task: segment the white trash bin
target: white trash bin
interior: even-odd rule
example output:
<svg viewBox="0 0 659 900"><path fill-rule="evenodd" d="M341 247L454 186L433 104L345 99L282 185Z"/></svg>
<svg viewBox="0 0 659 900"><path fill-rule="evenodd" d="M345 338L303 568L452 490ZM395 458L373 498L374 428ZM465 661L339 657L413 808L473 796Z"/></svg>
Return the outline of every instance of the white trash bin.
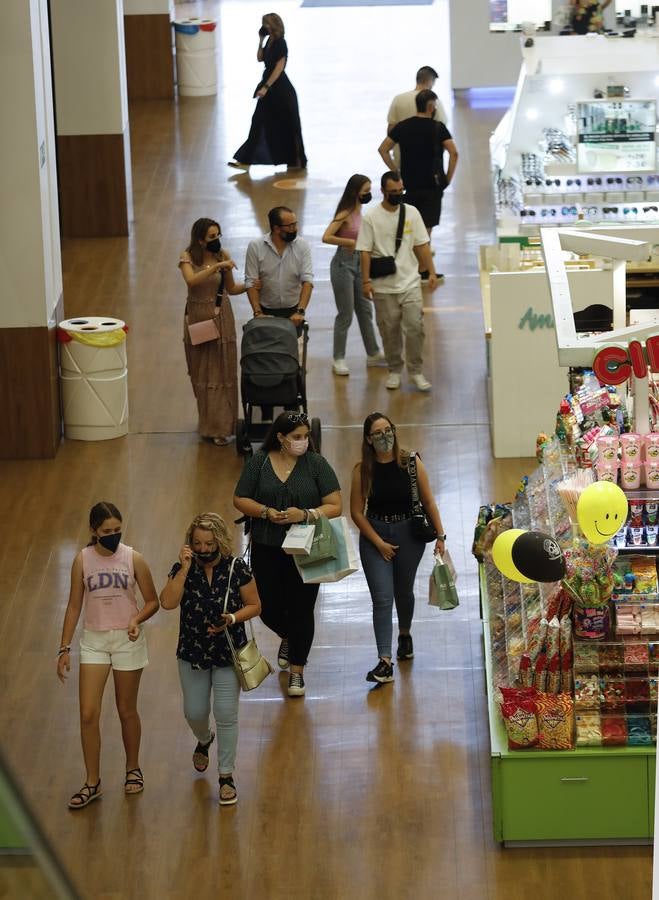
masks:
<svg viewBox="0 0 659 900"><path fill-rule="evenodd" d="M217 94L217 79L215 53L215 34L216 22L212 20L192 19L184 19L173 22L175 32L177 81L179 96L205 96Z"/></svg>
<svg viewBox="0 0 659 900"><path fill-rule="evenodd" d="M127 363L124 321L111 317L81 317L60 322L59 328L70 340L60 341L60 374L65 438L93 441L112 439L126 435L128 431ZM93 341L97 337L99 345L82 341Z"/></svg>

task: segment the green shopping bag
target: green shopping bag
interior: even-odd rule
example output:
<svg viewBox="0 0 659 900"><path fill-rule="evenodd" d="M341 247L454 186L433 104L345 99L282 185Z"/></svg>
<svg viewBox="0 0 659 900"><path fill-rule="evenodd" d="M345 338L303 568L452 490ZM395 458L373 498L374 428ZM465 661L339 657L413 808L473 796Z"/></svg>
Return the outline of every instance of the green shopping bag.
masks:
<svg viewBox="0 0 659 900"><path fill-rule="evenodd" d="M308 555L300 555L297 559L298 565L302 568L337 558L337 550L335 537L329 519L325 516L321 516L315 525L315 530L311 548Z"/></svg>
<svg viewBox="0 0 659 900"><path fill-rule="evenodd" d="M450 610L455 608L460 604L455 584L453 567L446 551L443 559L440 555L435 555L435 564L429 580L429 605L433 605L443 610Z"/></svg>

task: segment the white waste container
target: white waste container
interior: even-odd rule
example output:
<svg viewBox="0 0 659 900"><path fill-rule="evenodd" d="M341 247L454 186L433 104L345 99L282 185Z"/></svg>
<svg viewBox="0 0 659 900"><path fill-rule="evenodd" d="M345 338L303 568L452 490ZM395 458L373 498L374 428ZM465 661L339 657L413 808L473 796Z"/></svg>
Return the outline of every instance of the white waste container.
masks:
<svg viewBox="0 0 659 900"><path fill-rule="evenodd" d="M125 322L112 317L80 317L59 323L60 373L65 438L93 441L117 438L128 433L128 406L126 340Z"/></svg>
<svg viewBox="0 0 659 900"><path fill-rule="evenodd" d="M205 96L217 94L217 81L215 51L215 34L216 22L212 20L192 19L184 19L173 22L175 34L177 82L179 94L183 96Z"/></svg>

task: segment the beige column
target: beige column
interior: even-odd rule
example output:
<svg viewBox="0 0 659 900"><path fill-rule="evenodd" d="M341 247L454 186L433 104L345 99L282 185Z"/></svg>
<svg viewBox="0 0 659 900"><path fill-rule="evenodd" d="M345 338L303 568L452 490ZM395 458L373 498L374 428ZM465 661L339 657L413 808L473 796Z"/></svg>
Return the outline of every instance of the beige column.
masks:
<svg viewBox="0 0 659 900"><path fill-rule="evenodd" d="M50 0L51 15L62 235L67 237L116 236L128 234L131 208L130 155L122 0Z"/></svg>
<svg viewBox="0 0 659 900"><path fill-rule="evenodd" d="M47 0L3 0L0 34L0 115L3 125L0 191L2 210L0 217L0 268L2 283L0 294L0 412L1 420L0 458L34 458L55 456L61 435L55 327L62 310L62 295L55 141L51 79Z"/></svg>

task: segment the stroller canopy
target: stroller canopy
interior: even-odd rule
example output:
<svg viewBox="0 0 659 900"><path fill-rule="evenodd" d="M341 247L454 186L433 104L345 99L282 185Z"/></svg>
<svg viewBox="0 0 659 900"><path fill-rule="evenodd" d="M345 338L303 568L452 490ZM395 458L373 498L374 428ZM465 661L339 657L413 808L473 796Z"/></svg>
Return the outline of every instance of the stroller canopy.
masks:
<svg viewBox="0 0 659 900"><path fill-rule="evenodd" d="M243 376L255 385L266 387L276 386L286 379L297 374L299 365L297 329L289 319L263 316L249 320L243 327L243 335L241 343L241 368Z"/></svg>

